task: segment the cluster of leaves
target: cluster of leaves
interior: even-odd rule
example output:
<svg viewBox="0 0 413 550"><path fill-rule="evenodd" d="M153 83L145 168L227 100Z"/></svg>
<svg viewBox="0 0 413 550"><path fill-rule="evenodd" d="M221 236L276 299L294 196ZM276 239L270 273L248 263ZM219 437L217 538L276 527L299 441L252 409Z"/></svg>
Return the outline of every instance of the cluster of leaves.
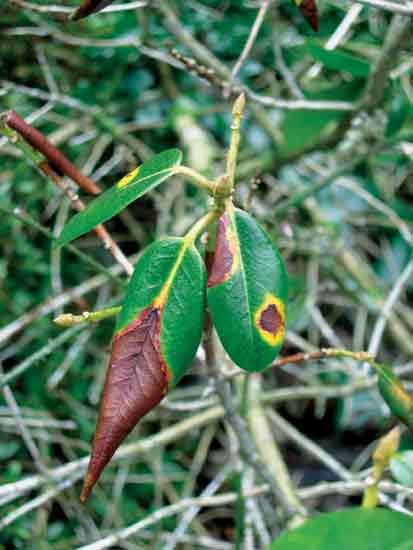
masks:
<svg viewBox="0 0 413 550"><path fill-rule="evenodd" d="M234 208L231 189L221 207L214 205L210 213L199 220L185 237L160 239L145 250L135 269L118 319L89 467L82 494L82 500L86 499L103 469L119 446L141 418L159 403L171 386L175 385L187 370L199 346L204 325L206 279L203 261L194 243L206 225L212 225L206 255L208 265L207 298L212 319L224 347L233 361L246 371L259 371L267 367L278 354L284 339L287 291L287 276L282 258L267 234L246 212ZM56 242L56 246L62 246L116 215L132 202L170 177L182 159L179 150L169 150L154 157L132 172L71 219ZM213 195L220 191L218 182L213 188Z"/></svg>
<svg viewBox="0 0 413 550"><path fill-rule="evenodd" d="M249 177L263 173L263 184L254 192L250 210L282 248L291 274L287 322L290 330L316 347L330 344L331 333L324 331L305 303L307 295L313 296L323 317L346 348L363 347L381 306L409 259L410 248L399 229L413 221L411 202L411 160L408 147L395 147L365 158L351 173L352 188L323 182L319 175L342 166L358 152L367 152L380 140L396 139L412 129L408 82L394 75L377 117L361 119L336 149L325 150L324 142L346 116L342 111L298 112L267 109L266 118L248 114L245 123L245 145L241 156L237 202L242 205L249 195ZM15 109L25 117L44 107L48 90L37 54L43 49L62 98L35 123L81 166L93 156L112 169L99 179L107 188L140 160L180 143L198 170L215 173L227 144L228 110L220 91L187 72L159 63L172 44L185 53L194 54L172 36L159 12L149 8L138 20L128 12L109 13L87 19L76 27L53 20L53 14L14 9L8 2L0 22L0 50L3 84L0 110ZM290 1L285 1L264 23L252 54L241 70L240 77L251 89L277 97L290 96L280 70L274 71L274 28L288 69L296 76L307 99L353 100L360 97L374 59L380 51L389 20L386 14L365 9L345 46L329 52L322 47L345 15L340 5L320 2L321 30L316 41ZM96 396L102 385L103 344L111 339L111 323L98 325L87 337L80 351L67 342L20 377L13 389L25 417L47 427L49 419L72 420L76 431L31 428L45 463L51 467L87 454L95 423ZM51 262L49 239L9 214L0 220L1 256L1 324L8 325L59 293L56 251ZM317 400L290 401L283 411L302 430L350 465L367 442L359 436L361 428L374 437L387 426L386 416L367 391L333 401L324 409ZM172 186L152 191L131 210L137 221L125 230L126 217L109 223L125 251L134 253L164 233L181 235L206 206L202 192ZM183 26L228 66L235 62L248 37L256 12L248 3L207 1L174 3ZM20 518L1 532L0 541L6 547L26 547L39 541L47 547L73 547L95 537L89 511L76 509L77 491L68 490L52 508ZM0 190L2 208L22 207L45 226L60 228L69 208L51 184L40 178L12 147L1 147ZM104 498L105 484L89 506L97 525L127 525L144 517L160 501L155 489L155 459L134 461L120 502ZM0 354L6 370L42 349L59 334L48 318L35 316L20 336L17 332ZM2 422L1 459L7 463L0 475L2 484L17 481L33 472L33 463L17 430ZM411 282L381 343L382 360L399 365L410 357L409 341L399 329L410 325ZM182 492L185 472L198 447L201 430L163 451L161 472L173 491ZM76 290L95 273L86 263L63 252L62 288ZM109 299L121 302L124 292L114 285L108 284L74 299L73 309L94 309ZM311 364L306 371L306 384L347 384L356 380L349 366L327 374L319 364ZM306 484L328 477L330 473L288 449L292 472ZM391 462L392 476L408 486L411 442L407 441ZM199 491L227 455L222 445L224 434L220 431L214 441L214 450L195 489ZM265 375L266 389L299 384L301 374L293 370ZM188 415L159 411L140 427L140 435L154 433L168 421ZM205 385L195 370L171 396L201 396ZM91 236L82 240L81 247L107 266L108 257ZM66 368L64 381L52 391L47 383L62 366ZM231 533L221 528L219 519L207 523L211 533L231 539ZM108 40L138 38L147 49L138 50L134 44L118 46ZM326 497L313 506L323 511L338 503ZM305 77L316 61L321 69L316 78ZM314 186L315 201L299 199ZM169 518L162 527L171 532L177 523ZM2 509L5 514L18 508L13 502ZM113 488L112 469L104 479ZM81 44L68 48L67 36ZM116 507L116 521L111 520L111 506ZM289 340L285 351L296 349ZM342 494L339 499L344 506L348 501ZM287 198L293 201L287 208L283 201ZM34 49L31 29L38 43Z"/></svg>

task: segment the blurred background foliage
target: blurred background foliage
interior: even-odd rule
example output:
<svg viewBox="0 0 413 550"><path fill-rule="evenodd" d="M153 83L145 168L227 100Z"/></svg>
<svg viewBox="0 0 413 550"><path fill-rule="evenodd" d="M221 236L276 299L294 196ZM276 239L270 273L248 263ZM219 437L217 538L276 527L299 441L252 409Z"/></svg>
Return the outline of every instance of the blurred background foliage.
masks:
<svg viewBox="0 0 413 550"><path fill-rule="evenodd" d="M363 98L373 63L380 56L391 19L390 13L365 7L341 46L329 52L324 47L352 4L341 0L319 1L321 31L315 36L291 1L282 0L270 8L251 51L240 70L235 87L241 83L251 92L243 128L236 201L251 211L271 233L285 257L291 281L288 338L283 353L329 346L367 351L384 302L410 260L413 186L412 51L404 48L395 58L384 89L375 90L381 103L358 113L343 109L278 109L261 98L344 102L348 106ZM247 40L257 14L257 1L183 0L96 15L78 23L63 22L60 12L43 12L5 0L0 15L0 111L15 110L50 138L77 166L107 189L143 160L169 147L183 148L185 163L206 174L217 175L222 168L229 137L231 101L225 83ZM93 433L113 322L75 329L62 344L47 350L62 333L51 321L58 312L91 310L122 300L123 288L102 276L96 285L94 268L65 250L51 253L51 242L30 219L57 234L71 213L67 199L29 163L13 145L2 140L0 150L0 314L0 362L5 372L29 360L29 368L11 384L13 393L39 454L39 463L49 469L87 455ZM1 548L74 548L145 517L150 512L190 494L199 494L231 454L224 425L213 424L208 438L203 429L194 430L172 445L111 465L86 509L78 504L78 485L7 525L0 532ZM291 399L276 405L285 417L356 473L367 466L366 448L390 423L388 412L372 389L340 399ZM207 205L206 195L176 179L140 200L107 226L125 253L133 255L162 234L182 235ZM350 360L288 367L265 374L267 390L327 384L349 385L370 373ZM390 315L377 350L381 360L393 366L403 366L407 382L412 349L411 279L407 282ZM0 484L14 483L39 471L6 401L0 405ZM216 548L229 548L233 537L233 509L225 507L202 510L191 533L215 539ZM284 457L300 487L337 478L333 473L284 440ZM189 375L166 401L192 403L206 398L207 381L199 357ZM164 405L147 417L130 439L134 442L188 416L188 412ZM163 548L162 535L175 529L179 518L169 518L121 548ZM113 261L92 233L75 244L109 269ZM348 497L338 493L329 499L314 499L309 506L322 510L348 504ZM2 518L38 495L32 491L2 506ZM201 438L207 449L197 476L194 461ZM199 77L202 65L211 70L209 80ZM173 50L196 61L183 64ZM72 292L62 307L55 298ZM223 487L232 491L235 485L228 476ZM204 547L195 540L179 547ZM31 1L32 6L48 6L48 1ZM77 5L61 0L61 8Z"/></svg>

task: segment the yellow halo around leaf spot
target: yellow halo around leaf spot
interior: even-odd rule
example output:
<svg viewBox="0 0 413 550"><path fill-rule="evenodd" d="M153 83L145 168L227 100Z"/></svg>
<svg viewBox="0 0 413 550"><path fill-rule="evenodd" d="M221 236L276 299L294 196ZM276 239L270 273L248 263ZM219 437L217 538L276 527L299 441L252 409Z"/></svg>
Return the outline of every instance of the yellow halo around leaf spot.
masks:
<svg viewBox="0 0 413 550"><path fill-rule="evenodd" d="M254 317L255 325L261 338L268 344L273 347L278 346L283 341L285 333L285 305L281 300L271 293L267 293L262 303L256 311Z"/></svg>
<svg viewBox="0 0 413 550"><path fill-rule="evenodd" d="M123 178L116 184L117 188L121 189L128 185L131 180L135 178L138 174L140 169L140 167L138 167L128 174Z"/></svg>

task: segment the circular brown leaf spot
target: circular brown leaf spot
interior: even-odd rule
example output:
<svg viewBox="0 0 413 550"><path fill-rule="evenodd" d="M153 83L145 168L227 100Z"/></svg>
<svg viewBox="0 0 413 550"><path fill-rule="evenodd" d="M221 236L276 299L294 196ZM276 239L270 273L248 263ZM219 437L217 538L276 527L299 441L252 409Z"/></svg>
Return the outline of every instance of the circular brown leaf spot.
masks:
<svg viewBox="0 0 413 550"><path fill-rule="evenodd" d="M261 328L272 335L276 335L283 326L283 321L282 317L277 308L275 304L270 304L261 314L259 323Z"/></svg>

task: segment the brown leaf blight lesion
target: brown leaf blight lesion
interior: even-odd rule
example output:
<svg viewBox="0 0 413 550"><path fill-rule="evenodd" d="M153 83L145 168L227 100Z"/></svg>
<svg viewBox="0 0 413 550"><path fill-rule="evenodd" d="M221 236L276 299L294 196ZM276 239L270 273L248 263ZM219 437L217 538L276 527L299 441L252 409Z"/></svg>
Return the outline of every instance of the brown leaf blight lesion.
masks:
<svg viewBox="0 0 413 550"><path fill-rule="evenodd" d="M319 22L318 9L315 0L302 0L298 7L305 20L307 21L315 32L319 32Z"/></svg>
<svg viewBox="0 0 413 550"><path fill-rule="evenodd" d="M96 13L102 10L107 6L111 4L115 0L85 0L73 14L70 18L75 21L85 18L94 13Z"/></svg>
<svg viewBox="0 0 413 550"><path fill-rule="evenodd" d="M86 500L104 468L110 460L121 443L137 424L139 420L157 405L168 391L169 381L168 369L160 350L160 330L161 312L159 308L149 307L143 311L137 319L115 335L101 403L91 456L81 495L81 501Z"/></svg>
<svg viewBox="0 0 413 550"><path fill-rule="evenodd" d="M207 286L210 288L227 281L235 271L237 267L237 253L235 241L235 237L232 232L230 215L226 212L218 219L217 229L216 244L215 249L209 270Z"/></svg>

